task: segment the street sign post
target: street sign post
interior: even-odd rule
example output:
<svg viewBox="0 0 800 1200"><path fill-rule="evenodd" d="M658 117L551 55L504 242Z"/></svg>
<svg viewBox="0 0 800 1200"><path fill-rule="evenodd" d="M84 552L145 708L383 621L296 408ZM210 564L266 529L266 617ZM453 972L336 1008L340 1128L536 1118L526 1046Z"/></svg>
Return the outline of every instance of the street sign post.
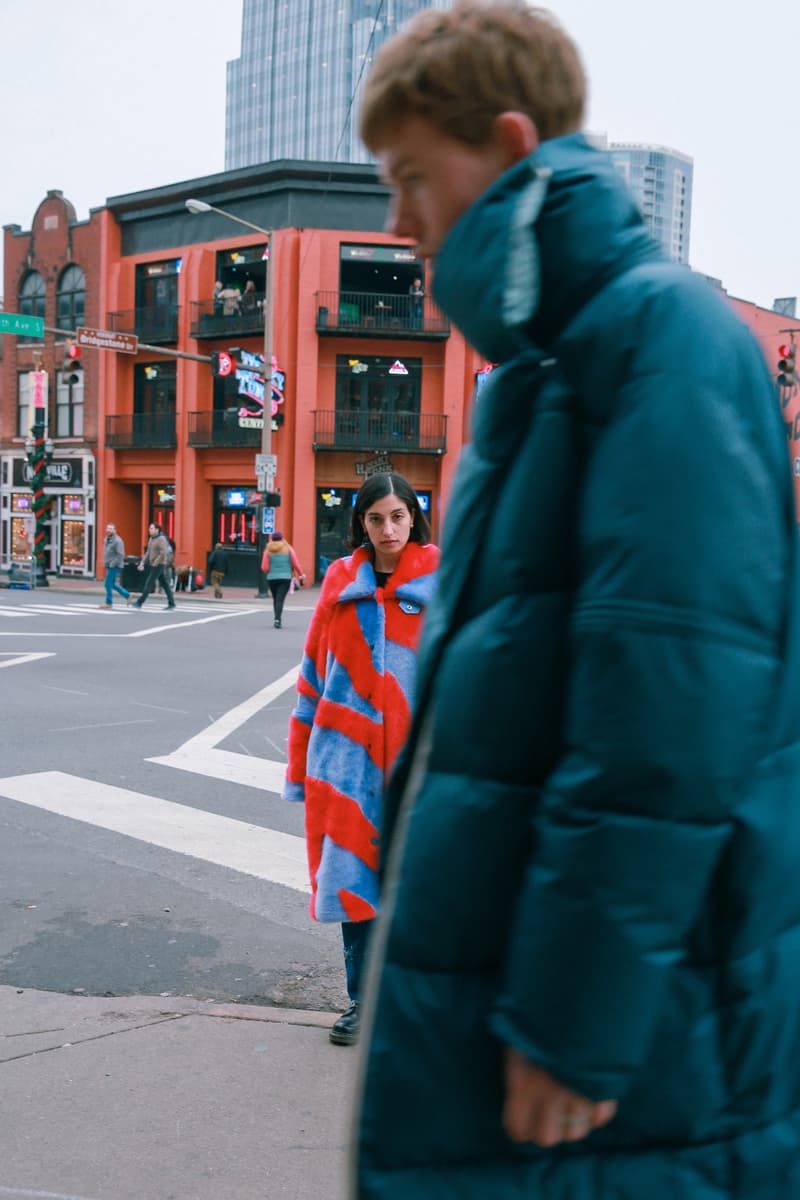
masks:
<svg viewBox="0 0 800 1200"><path fill-rule="evenodd" d="M138 353L138 336L104 330L100 330L87 327L78 327L76 334L76 341L79 346L86 346L98 349L109 350L130 354Z"/></svg>
<svg viewBox="0 0 800 1200"><path fill-rule="evenodd" d="M0 334L24 335L42 338L44 334L44 318L13 313L1 312L0 317Z"/></svg>
<svg viewBox="0 0 800 1200"><path fill-rule="evenodd" d="M275 508L265 506L262 511L262 525L261 532L263 536L273 533L275 529Z"/></svg>

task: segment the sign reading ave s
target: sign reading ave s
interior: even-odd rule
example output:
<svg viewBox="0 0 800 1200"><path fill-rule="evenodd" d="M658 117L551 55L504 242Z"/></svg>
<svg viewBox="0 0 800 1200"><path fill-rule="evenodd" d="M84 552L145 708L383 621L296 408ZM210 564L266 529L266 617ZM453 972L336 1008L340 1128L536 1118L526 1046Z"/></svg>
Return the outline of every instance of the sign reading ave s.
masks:
<svg viewBox="0 0 800 1200"><path fill-rule="evenodd" d="M13 313L1 312L0 317L0 333L4 334L33 336L39 338L44 337L44 318Z"/></svg>

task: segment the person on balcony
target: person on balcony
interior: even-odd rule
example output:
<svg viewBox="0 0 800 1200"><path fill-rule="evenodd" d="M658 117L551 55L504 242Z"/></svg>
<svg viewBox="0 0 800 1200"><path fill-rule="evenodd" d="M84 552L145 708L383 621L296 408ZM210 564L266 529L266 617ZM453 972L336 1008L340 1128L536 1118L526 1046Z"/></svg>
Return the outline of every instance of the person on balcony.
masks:
<svg viewBox="0 0 800 1200"><path fill-rule="evenodd" d="M243 313L247 315L254 313L257 308L257 298L254 280L248 279L245 285L244 292L241 299L241 308Z"/></svg>
<svg viewBox="0 0 800 1200"><path fill-rule="evenodd" d="M223 317L234 317L240 315L242 298L240 289L227 285L220 291L219 296L222 302Z"/></svg>
<svg viewBox="0 0 800 1200"><path fill-rule="evenodd" d="M409 290L411 309L412 327L421 329L423 317L423 302L426 294L420 277L415 277Z"/></svg>

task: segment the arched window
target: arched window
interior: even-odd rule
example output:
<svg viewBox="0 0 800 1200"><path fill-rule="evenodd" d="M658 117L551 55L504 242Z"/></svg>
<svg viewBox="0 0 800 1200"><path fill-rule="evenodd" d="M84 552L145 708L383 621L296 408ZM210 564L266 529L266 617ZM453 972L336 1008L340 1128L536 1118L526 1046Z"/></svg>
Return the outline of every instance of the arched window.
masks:
<svg viewBox="0 0 800 1200"><path fill-rule="evenodd" d="M38 317L44 319L45 315L46 292L44 280L37 271L29 271L22 280L18 295L18 310L22 315ZM41 344L42 339L31 334L20 335L18 343L29 342Z"/></svg>
<svg viewBox="0 0 800 1200"><path fill-rule="evenodd" d="M67 267L63 272L58 283L57 294L56 324L59 329L74 330L83 325L84 321L85 293L85 277L81 268L73 264Z"/></svg>
<svg viewBox="0 0 800 1200"><path fill-rule="evenodd" d="M35 271L30 271L23 280L19 290L19 310L21 314L30 316L45 317L45 282L39 273Z"/></svg>

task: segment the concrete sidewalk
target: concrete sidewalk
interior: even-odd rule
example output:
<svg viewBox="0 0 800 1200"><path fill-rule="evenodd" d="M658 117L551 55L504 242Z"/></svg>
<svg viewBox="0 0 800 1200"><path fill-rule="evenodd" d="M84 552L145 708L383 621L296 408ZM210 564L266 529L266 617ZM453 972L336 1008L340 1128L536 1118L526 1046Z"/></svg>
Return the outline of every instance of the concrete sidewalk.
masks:
<svg viewBox="0 0 800 1200"><path fill-rule="evenodd" d="M336 1015L214 1003L171 997L82 997L0 987L0 1197L21 1200L323 1200L344 1200L349 1113L356 1051L331 1045L326 1032Z"/></svg>

